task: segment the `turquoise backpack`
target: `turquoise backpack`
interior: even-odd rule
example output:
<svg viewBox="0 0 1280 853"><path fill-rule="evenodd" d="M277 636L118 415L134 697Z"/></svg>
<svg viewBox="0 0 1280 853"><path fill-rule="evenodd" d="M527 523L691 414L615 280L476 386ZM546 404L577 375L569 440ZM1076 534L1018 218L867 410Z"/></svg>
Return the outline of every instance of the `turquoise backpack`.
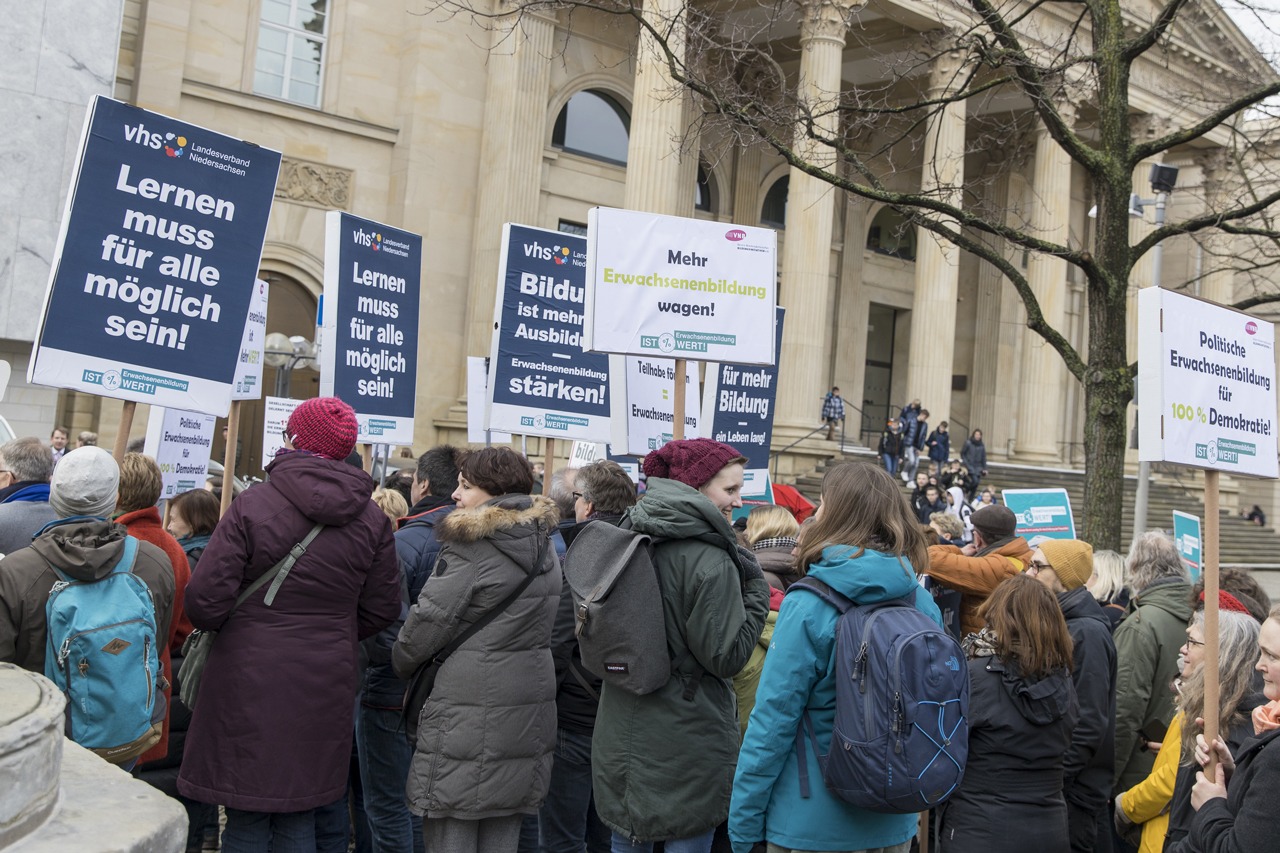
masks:
<svg viewBox="0 0 1280 853"><path fill-rule="evenodd" d="M66 695L66 736L112 763L123 764L140 755L160 740L166 705L162 690L164 679L158 656L157 620L151 594L146 582L131 572L139 545L137 538L126 536L122 555L110 574L95 581L75 581L53 566L59 580L53 585L46 603L47 643L44 674Z"/></svg>

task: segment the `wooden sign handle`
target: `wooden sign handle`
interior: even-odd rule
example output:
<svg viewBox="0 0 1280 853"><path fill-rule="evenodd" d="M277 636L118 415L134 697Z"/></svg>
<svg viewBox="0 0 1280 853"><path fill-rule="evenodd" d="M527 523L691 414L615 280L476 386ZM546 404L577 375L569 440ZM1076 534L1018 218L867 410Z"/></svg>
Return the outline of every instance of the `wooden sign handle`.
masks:
<svg viewBox="0 0 1280 853"><path fill-rule="evenodd" d="M220 509L220 517L225 516L234 496L234 487L235 467L237 463L237 448L241 401L236 400L231 403L227 424L227 437L223 463L224 467Z"/></svg>
<svg viewBox="0 0 1280 853"><path fill-rule="evenodd" d="M126 452L137 403L133 401L124 401L121 412L120 419L112 454L117 463L121 463Z"/></svg>
<svg viewBox="0 0 1280 853"><path fill-rule="evenodd" d="M686 396L686 381L687 361L683 359L675 359L675 384L673 400L673 421L672 434L673 440L683 440L684 436Z"/></svg>
<svg viewBox="0 0 1280 853"><path fill-rule="evenodd" d="M1205 605L1204 614L1204 634L1205 638L1203 732L1206 742L1211 743L1218 736L1220 727L1219 642L1219 471L1208 469L1205 473L1205 533L1202 551ZM1217 762L1210 753L1210 764L1205 768L1206 778L1213 779Z"/></svg>

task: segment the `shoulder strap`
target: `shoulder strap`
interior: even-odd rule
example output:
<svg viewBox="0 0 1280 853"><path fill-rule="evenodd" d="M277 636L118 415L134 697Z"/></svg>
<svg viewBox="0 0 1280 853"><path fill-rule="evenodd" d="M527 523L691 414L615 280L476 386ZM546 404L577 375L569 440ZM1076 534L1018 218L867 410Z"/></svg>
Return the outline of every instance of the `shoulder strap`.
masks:
<svg viewBox="0 0 1280 853"><path fill-rule="evenodd" d="M316 523L304 538L292 547L290 552L268 571L258 578L245 590L238 597L232 609L231 614L249 597L260 588L270 582L272 584L264 600L267 606L271 606L281 584L296 561L303 555L310 544L324 527L324 523Z"/></svg>
<svg viewBox="0 0 1280 853"><path fill-rule="evenodd" d="M854 606L854 602L822 581L810 576L805 576L792 583L788 588L786 595L796 590L806 590L824 600L842 614Z"/></svg>
<svg viewBox="0 0 1280 853"><path fill-rule="evenodd" d="M494 607L484 613L466 629L434 656L433 660L438 663L442 662L517 600L539 574L540 567L550 541L549 535L541 536L538 551L532 568L510 594Z"/></svg>

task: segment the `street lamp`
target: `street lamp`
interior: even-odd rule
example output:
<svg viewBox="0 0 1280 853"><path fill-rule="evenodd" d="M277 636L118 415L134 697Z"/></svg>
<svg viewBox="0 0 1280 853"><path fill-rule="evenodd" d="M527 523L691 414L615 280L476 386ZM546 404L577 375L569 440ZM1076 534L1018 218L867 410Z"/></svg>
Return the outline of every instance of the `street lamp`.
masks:
<svg viewBox="0 0 1280 853"><path fill-rule="evenodd" d="M317 349L314 343L299 335L289 336L278 332L267 335L265 341L264 362L277 370L275 396L280 397L289 397L291 372L296 368L314 369Z"/></svg>
<svg viewBox="0 0 1280 853"><path fill-rule="evenodd" d="M1151 204L1155 205L1155 223L1157 230L1165 225L1167 201L1176 184L1179 171L1177 167L1160 164L1152 164L1149 179L1155 199L1143 199L1134 194L1130 200L1130 215L1143 216L1145 206ZM1140 460L1135 497L1133 536L1137 536L1146 531L1149 499L1150 462ZM1163 240L1153 247L1152 280L1154 286L1161 286Z"/></svg>

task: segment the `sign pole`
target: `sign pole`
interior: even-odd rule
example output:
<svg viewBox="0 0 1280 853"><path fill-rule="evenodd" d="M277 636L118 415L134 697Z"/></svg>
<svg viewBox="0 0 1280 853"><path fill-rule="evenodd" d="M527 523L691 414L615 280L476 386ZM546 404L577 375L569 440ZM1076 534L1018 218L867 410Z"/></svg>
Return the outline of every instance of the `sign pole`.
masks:
<svg viewBox="0 0 1280 853"><path fill-rule="evenodd" d="M555 439L550 437L544 437L545 446L543 488L542 494L546 495L549 491L554 462L555 446Z"/></svg>
<svg viewBox="0 0 1280 853"><path fill-rule="evenodd" d="M137 402L126 400L123 404L117 433L113 449L113 456L117 463L121 462L126 452Z"/></svg>
<svg viewBox="0 0 1280 853"><path fill-rule="evenodd" d="M227 424L227 439L224 451L224 461L223 480L220 510L220 518L226 514L234 495L234 474L237 461L236 449L238 437L241 401L233 400L230 407Z"/></svg>
<svg viewBox="0 0 1280 853"><path fill-rule="evenodd" d="M1205 605L1204 626L1205 647L1204 674L1204 737L1210 744L1219 732L1219 605L1219 471L1205 470L1205 537L1202 550ZM1214 779L1216 762L1211 754L1210 763L1205 770L1207 778Z"/></svg>
<svg viewBox="0 0 1280 853"><path fill-rule="evenodd" d="M675 361L675 387L674 391L672 436L674 440L684 440L684 435L686 400L686 382L687 360L678 357Z"/></svg>

